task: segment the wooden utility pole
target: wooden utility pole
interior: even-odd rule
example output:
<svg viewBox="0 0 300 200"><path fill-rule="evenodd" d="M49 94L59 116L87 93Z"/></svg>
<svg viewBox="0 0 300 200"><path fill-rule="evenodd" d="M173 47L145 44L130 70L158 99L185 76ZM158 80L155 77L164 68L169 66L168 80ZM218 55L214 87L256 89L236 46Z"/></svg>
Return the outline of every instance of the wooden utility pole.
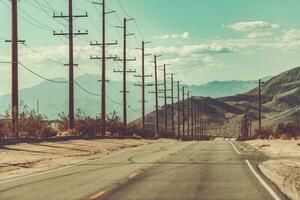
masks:
<svg viewBox="0 0 300 200"><path fill-rule="evenodd" d="M70 131L75 128L74 106L74 66L76 66L76 64L74 64L73 49L73 42L74 36L79 35L86 35L88 34L87 29L85 33L80 31L76 32L73 31L73 23L74 19L88 16L86 12L84 15L73 15L73 1L69 0L68 5L68 15L63 15L61 12L59 16L54 13L54 18L67 18L69 23L68 27L69 31L68 33L58 32L58 33L54 31L53 34L55 35L59 35L68 36L69 40L69 63L64 66L69 66L69 118L68 127Z"/></svg>
<svg viewBox="0 0 300 200"><path fill-rule="evenodd" d="M159 121L158 116L159 118L158 105L159 107L158 102L158 85L157 78L158 80L157 75L157 57L159 57L155 55L154 58L154 62L155 78L155 136L154 136L155 138L159 137Z"/></svg>
<svg viewBox="0 0 300 200"><path fill-rule="evenodd" d="M174 75L172 72L171 77L171 121L172 133L175 138L175 132L174 117Z"/></svg>
<svg viewBox="0 0 300 200"><path fill-rule="evenodd" d="M182 136L185 137L185 88L183 85L182 90L182 124L183 128L181 129L183 129Z"/></svg>
<svg viewBox="0 0 300 200"><path fill-rule="evenodd" d="M164 64L163 68L164 84L164 128L166 133L168 130L168 123L167 108L167 93L166 78L166 64Z"/></svg>
<svg viewBox="0 0 300 200"><path fill-rule="evenodd" d="M141 84L135 84L135 86L140 86L142 89L142 101L141 99L142 107L142 129L145 130L145 102L146 104L145 95L145 87L149 86L153 86L153 84L145 84L145 78L148 77L152 77L152 75L145 75L145 56L148 56L152 54L145 54L145 44L149 44L151 42L146 42L142 41L142 48L140 49L142 52L142 68L141 70L142 74L140 75L134 75L134 77L140 77L142 81L141 80Z"/></svg>
<svg viewBox="0 0 300 200"><path fill-rule="evenodd" d="M115 57L111 56L106 57L106 46L111 45L116 45L117 43L118 42L112 43L106 43L106 15L114 12L116 11L111 11L107 12L106 9L106 0L102 0L102 3L92 2L93 4L97 4L102 6L102 43L97 42L91 42L90 45L93 46L101 46L102 48L102 55L101 57L95 56L91 56L90 59L98 59L102 60L101 69L102 73L101 84L101 132L102 136L104 136L106 132L106 80L106 60L111 59L117 59L116 55Z"/></svg>
<svg viewBox="0 0 300 200"><path fill-rule="evenodd" d="M19 117L18 110L18 41L18 11L17 0L11 0L12 12L12 38L11 42L12 48L12 76L12 97L11 102L12 106L11 110L12 120L12 132L14 136L19 137L18 130L18 115Z"/></svg>
<svg viewBox="0 0 300 200"><path fill-rule="evenodd" d="M187 124L187 133L189 140L190 138L190 91L188 91L187 94L187 121L188 119Z"/></svg>
<svg viewBox="0 0 300 200"><path fill-rule="evenodd" d="M259 86L258 91L259 89L258 95L258 99L259 103L258 101L259 105L259 131L261 134L262 126L262 121L261 116L262 118L261 113L261 86L263 83L261 79L259 79Z"/></svg>
<svg viewBox="0 0 300 200"><path fill-rule="evenodd" d="M196 141L197 137L197 108L196 99L193 98L193 126L194 124L193 132L194 138Z"/></svg>
<svg viewBox="0 0 300 200"><path fill-rule="evenodd" d="M127 70L127 61L136 61L136 58L132 59L128 59L127 56L127 37L135 34L131 33L127 34L127 22L134 20L133 18L129 19L125 18L123 20L123 27L117 26L115 27L123 29L123 59L116 59L119 61L123 61L123 70L114 70L114 72L123 73L123 92L122 90L123 96L123 137L126 135L127 135L127 92L128 94L127 87L127 73L134 73L137 71L133 70Z"/></svg>
<svg viewBox="0 0 300 200"><path fill-rule="evenodd" d="M167 108L168 106L167 101L168 97L167 95L167 91L169 91L169 89L167 89L167 79L166 66L170 65L168 64L164 64L163 67L162 72L163 70L163 85L164 89L163 90L159 90L158 93L163 93L164 95L158 98L163 98L164 100L164 131L167 132L168 132L168 115Z"/></svg>
<svg viewBox="0 0 300 200"><path fill-rule="evenodd" d="M181 107L180 102L180 81L177 81L177 136L179 140L181 138L180 129L180 116L181 118L180 111Z"/></svg>
<svg viewBox="0 0 300 200"><path fill-rule="evenodd" d="M204 116L203 103L201 103L201 134L203 138L204 134L204 129L205 127Z"/></svg>
<svg viewBox="0 0 300 200"><path fill-rule="evenodd" d="M19 136L18 128L19 112L18 83L18 67L19 63L18 56L18 43L25 43L25 40L19 40L18 35L18 1L16 0L11 0L11 16L12 20L11 27L11 40L5 40L5 42L11 42L11 71L12 75L11 84L12 84L11 91L12 96L11 101L11 113L12 131L12 135L18 138ZM3 63L9 63L7 62L0 62Z"/></svg>
<svg viewBox="0 0 300 200"><path fill-rule="evenodd" d="M190 100L191 108L191 132L192 140L194 140L194 108L193 99L193 95Z"/></svg>
<svg viewBox="0 0 300 200"><path fill-rule="evenodd" d="M195 116L196 120L196 128L197 140L200 140L200 131L199 127L200 123L199 117L200 111L199 113L200 109L198 102L196 105L197 105L196 110L196 118Z"/></svg>
<svg viewBox="0 0 300 200"><path fill-rule="evenodd" d="M200 125L199 129L200 133L200 137L203 137L203 112L202 101L200 101L200 111L199 115L200 121Z"/></svg>

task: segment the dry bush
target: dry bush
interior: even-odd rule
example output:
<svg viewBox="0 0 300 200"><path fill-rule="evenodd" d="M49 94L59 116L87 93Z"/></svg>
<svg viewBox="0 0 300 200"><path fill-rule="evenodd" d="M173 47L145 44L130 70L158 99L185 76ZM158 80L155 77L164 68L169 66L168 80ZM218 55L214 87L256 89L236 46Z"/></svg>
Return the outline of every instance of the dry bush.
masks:
<svg viewBox="0 0 300 200"><path fill-rule="evenodd" d="M0 138L4 139L5 138L9 138L13 137L12 134L11 129L12 131L12 125L10 117L10 112L9 114L10 109L6 110L4 115L1 116L0 123Z"/></svg>
<svg viewBox="0 0 300 200"><path fill-rule="evenodd" d="M65 133L68 132L68 135L85 136L91 137L100 135L102 126L101 122L101 118L97 117L95 118L88 116L80 109L80 108L76 110L75 119L75 129L71 134L68 130L68 116L63 112L59 114L59 117L58 128L61 133ZM106 126L106 136L121 136L122 134L122 122L121 124L120 119L117 115L116 112L113 112L107 115Z"/></svg>
<svg viewBox="0 0 300 200"><path fill-rule="evenodd" d="M290 139L294 138L296 139L300 134L300 127L299 123L289 123L285 124L278 124L275 130L271 128L264 128L259 132L257 129L255 134L254 139L258 138L259 139Z"/></svg>
<svg viewBox="0 0 300 200"><path fill-rule="evenodd" d="M123 125L120 120L120 118L114 110L113 112L108 115L107 118L107 122L106 126L108 131L111 136L121 136L123 131Z"/></svg>
<svg viewBox="0 0 300 200"><path fill-rule="evenodd" d="M37 113L33 110L28 108L28 106L21 103L20 108L19 119L17 128L18 128L20 137L51 137L56 135L56 132L52 130L49 123L47 122L47 118L44 116ZM15 137L12 133L12 124L10 114L10 109L8 109L2 117L0 121L0 138L11 138Z"/></svg>
<svg viewBox="0 0 300 200"><path fill-rule="evenodd" d="M264 127L266 128L262 128L261 131L257 130L255 132L255 136L254 134L253 139L264 139L279 138L279 136L275 133L273 129L269 127Z"/></svg>
<svg viewBox="0 0 300 200"><path fill-rule="evenodd" d="M90 136L88 137L99 135L100 133L101 128L100 119L98 118L93 118L86 115L85 114L81 109L77 109L76 116L75 114L76 119L75 126L76 131L79 136Z"/></svg>
<svg viewBox="0 0 300 200"><path fill-rule="evenodd" d="M26 105L21 104L20 107L20 117L18 125L19 133L20 137L52 137L56 135L56 132L51 128L49 122L48 124L46 116L36 113L36 111L32 109L31 109Z"/></svg>
<svg viewBox="0 0 300 200"><path fill-rule="evenodd" d="M283 135L280 137L284 137L281 139L285 139L296 138L300 135L300 127L299 123L289 123L287 124L279 124L277 127L276 131L275 132L279 135Z"/></svg>
<svg viewBox="0 0 300 200"><path fill-rule="evenodd" d="M61 114L60 112L58 116L59 118L57 126L58 125L59 132L60 131L64 132L68 130L68 117L63 111Z"/></svg>

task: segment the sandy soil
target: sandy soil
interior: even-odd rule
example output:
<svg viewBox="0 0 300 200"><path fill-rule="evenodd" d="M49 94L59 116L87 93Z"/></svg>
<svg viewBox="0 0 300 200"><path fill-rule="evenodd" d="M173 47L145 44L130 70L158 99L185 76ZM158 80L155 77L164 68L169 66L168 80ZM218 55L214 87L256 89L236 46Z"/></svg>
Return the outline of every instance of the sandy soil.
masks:
<svg viewBox="0 0 300 200"><path fill-rule="evenodd" d="M255 141L238 142L240 148L241 148L245 151L258 151L263 153L268 156L269 160L264 162L259 165L260 170L272 181L291 199L300 200L300 141L292 140L253 140Z"/></svg>
<svg viewBox="0 0 300 200"><path fill-rule="evenodd" d="M151 140L134 140L128 139L124 140L110 139L103 139L101 140L75 140L60 142L28 143L23 143L15 145L8 145L0 148L0 180L11 178L22 175L25 175L56 168L80 162L81 161L94 158L100 155L105 155L128 148L131 148L143 145L147 145L155 143L165 143L173 141L171 140L162 139L153 141Z"/></svg>

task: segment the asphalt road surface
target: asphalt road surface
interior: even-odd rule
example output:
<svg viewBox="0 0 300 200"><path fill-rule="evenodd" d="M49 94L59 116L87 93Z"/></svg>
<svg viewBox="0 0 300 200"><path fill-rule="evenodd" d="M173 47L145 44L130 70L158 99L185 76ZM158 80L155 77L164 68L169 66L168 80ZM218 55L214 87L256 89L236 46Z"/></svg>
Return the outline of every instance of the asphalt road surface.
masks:
<svg viewBox="0 0 300 200"><path fill-rule="evenodd" d="M45 199L49 199L53 200L60 199L66 200L73 199L94 199L117 200L171 200L224 199L228 200L239 199L259 199L263 200L274 199L286 199L269 181L265 179L257 169L256 164L263 158L259 155L254 155L242 153L237 149L228 141L208 141L206 142L177 142L166 144L157 144L144 147L140 147L108 156L59 169L38 174L0 181L0 199L26 200Z"/></svg>

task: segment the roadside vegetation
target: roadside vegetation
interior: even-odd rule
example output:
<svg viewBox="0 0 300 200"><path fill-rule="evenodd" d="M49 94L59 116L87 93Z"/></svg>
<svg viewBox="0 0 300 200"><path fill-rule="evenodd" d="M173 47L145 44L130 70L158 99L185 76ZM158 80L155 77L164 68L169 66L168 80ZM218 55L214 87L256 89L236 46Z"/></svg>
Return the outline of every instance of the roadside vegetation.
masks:
<svg viewBox="0 0 300 200"><path fill-rule="evenodd" d="M75 117L76 118L75 129L73 130L68 130L68 116L64 112L60 113L57 120L50 120L44 115L38 113L33 109L29 108L27 105L21 104L20 107L20 112L19 114L20 118L18 123L19 137L22 138L39 138L62 137L68 136L91 137L98 137L102 136L101 131L101 117L91 117L85 114L81 109L77 109ZM151 138L154 136L154 132L149 129L144 130L139 126L135 124L129 124L125 135L125 133L122 121L115 111L107 115L107 121L106 128L107 130L105 136L109 137L134 138L132 137L141 138ZM0 139L5 139L16 138L16 136L12 135L12 124L10 114L10 108L0 117ZM171 133L161 131L161 137L168 138L172 136Z"/></svg>
<svg viewBox="0 0 300 200"><path fill-rule="evenodd" d="M278 124L275 128L269 127L265 127L260 130L262 131L256 130L254 135L250 137L244 136L239 136L238 139L240 141L250 140L259 139L270 139L268 140L277 139L282 139L286 140L293 139L300 139L300 122L298 123L292 123L282 124L284 123Z"/></svg>
<svg viewBox="0 0 300 200"><path fill-rule="evenodd" d="M276 128L275 129L269 128L264 128L260 131L261 132L257 131L253 138L254 139L300 139L300 124L298 123L289 123L285 124L281 123L283 124L278 124Z"/></svg>

